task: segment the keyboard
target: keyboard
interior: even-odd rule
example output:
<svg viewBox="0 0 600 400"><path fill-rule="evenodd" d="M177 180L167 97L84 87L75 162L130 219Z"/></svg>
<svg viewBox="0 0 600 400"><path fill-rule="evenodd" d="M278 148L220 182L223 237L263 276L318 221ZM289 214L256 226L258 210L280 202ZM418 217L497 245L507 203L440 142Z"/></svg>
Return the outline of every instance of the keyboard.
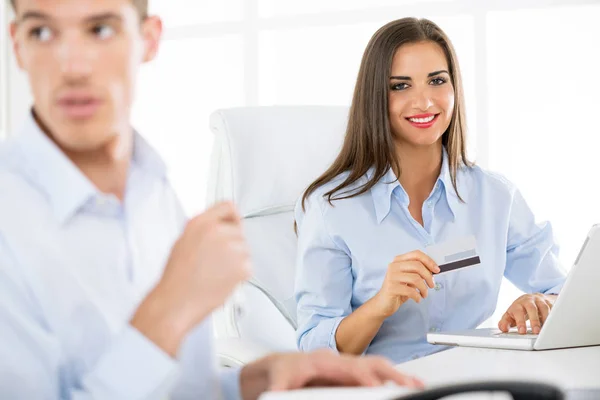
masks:
<svg viewBox="0 0 600 400"><path fill-rule="evenodd" d="M495 337L508 338L518 338L531 339L535 339L540 335L536 334L533 334L531 329L528 329L526 334L519 334L517 330L512 328L509 332L505 333L501 332L494 334Z"/></svg>

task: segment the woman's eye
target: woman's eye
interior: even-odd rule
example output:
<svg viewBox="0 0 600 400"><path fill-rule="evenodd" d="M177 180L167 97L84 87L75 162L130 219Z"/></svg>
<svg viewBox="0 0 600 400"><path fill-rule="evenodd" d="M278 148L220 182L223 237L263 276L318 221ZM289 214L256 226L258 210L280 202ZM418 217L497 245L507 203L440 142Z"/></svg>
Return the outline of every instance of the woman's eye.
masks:
<svg viewBox="0 0 600 400"><path fill-rule="evenodd" d="M108 25L96 25L92 30L94 34L95 35L100 39L104 40L114 36L115 32L113 28Z"/></svg>
<svg viewBox="0 0 600 400"><path fill-rule="evenodd" d="M435 78L430 82L434 85L441 85L447 82L446 81L444 78Z"/></svg>
<svg viewBox="0 0 600 400"><path fill-rule="evenodd" d="M407 88L408 88L408 84L404 83L399 83L392 86L392 90L403 90Z"/></svg>
<svg viewBox="0 0 600 400"><path fill-rule="evenodd" d="M43 27L38 27L31 30L29 36L41 42L47 42L52 39L52 32L50 28L49 27L41 26Z"/></svg>

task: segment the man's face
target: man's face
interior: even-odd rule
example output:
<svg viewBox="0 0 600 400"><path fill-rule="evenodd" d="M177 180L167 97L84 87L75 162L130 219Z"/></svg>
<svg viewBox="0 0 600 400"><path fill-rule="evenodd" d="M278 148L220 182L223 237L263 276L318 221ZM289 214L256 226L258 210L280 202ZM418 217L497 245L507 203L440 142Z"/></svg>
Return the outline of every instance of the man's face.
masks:
<svg viewBox="0 0 600 400"><path fill-rule="evenodd" d="M60 146L70 151L81 152L97 150L113 141L119 135L129 131L129 120L138 69L141 63L150 60L155 56L162 27L159 19L153 17L141 22L137 11L129 0L17 0L15 22L10 26L15 53L20 67L27 73L33 94L36 113Z"/></svg>

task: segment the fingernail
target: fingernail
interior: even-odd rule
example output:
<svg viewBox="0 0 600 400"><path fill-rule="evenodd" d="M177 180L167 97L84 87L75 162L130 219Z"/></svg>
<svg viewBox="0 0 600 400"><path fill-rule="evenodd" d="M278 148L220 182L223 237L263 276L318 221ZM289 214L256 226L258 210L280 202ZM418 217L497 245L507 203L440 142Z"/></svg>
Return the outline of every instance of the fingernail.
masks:
<svg viewBox="0 0 600 400"><path fill-rule="evenodd" d="M413 380L413 384L418 388L424 388L425 386L425 384L420 380L416 378L412 378Z"/></svg>
<svg viewBox="0 0 600 400"><path fill-rule="evenodd" d="M525 327L519 327L519 333L524 334L526 331Z"/></svg>

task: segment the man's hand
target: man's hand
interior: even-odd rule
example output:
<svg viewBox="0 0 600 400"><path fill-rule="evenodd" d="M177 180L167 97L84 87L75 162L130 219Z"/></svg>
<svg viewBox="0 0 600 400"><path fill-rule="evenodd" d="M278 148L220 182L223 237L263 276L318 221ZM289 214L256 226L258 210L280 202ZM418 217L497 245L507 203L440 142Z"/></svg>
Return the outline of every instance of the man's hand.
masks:
<svg viewBox="0 0 600 400"><path fill-rule="evenodd" d="M238 284L249 278L251 269L249 249L244 238L240 217L232 203L221 203L189 221L184 231L174 246L161 280L140 306L130 324L173 357L176 354L181 342L188 332L210 315L212 311L224 302Z"/></svg>
<svg viewBox="0 0 600 400"><path fill-rule="evenodd" d="M508 332L511 327L517 326L519 334L525 334L527 331L526 322L529 318L532 331L535 334L539 334L541 328L547 319L557 297L557 295L547 295L536 293L538 294L527 294L520 297L511 305L498 324L498 328L504 332Z"/></svg>
<svg viewBox="0 0 600 400"><path fill-rule="evenodd" d="M241 372L241 388L244 400L256 400L260 394L266 391L280 391L291 390L314 386L378 386L390 381L403 386L414 388L423 388L422 382L414 378L404 375L395 369L392 364L383 358L370 356L360 357L345 355L338 355L329 350L322 350L311 353L301 353L275 354L248 365Z"/></svg>

